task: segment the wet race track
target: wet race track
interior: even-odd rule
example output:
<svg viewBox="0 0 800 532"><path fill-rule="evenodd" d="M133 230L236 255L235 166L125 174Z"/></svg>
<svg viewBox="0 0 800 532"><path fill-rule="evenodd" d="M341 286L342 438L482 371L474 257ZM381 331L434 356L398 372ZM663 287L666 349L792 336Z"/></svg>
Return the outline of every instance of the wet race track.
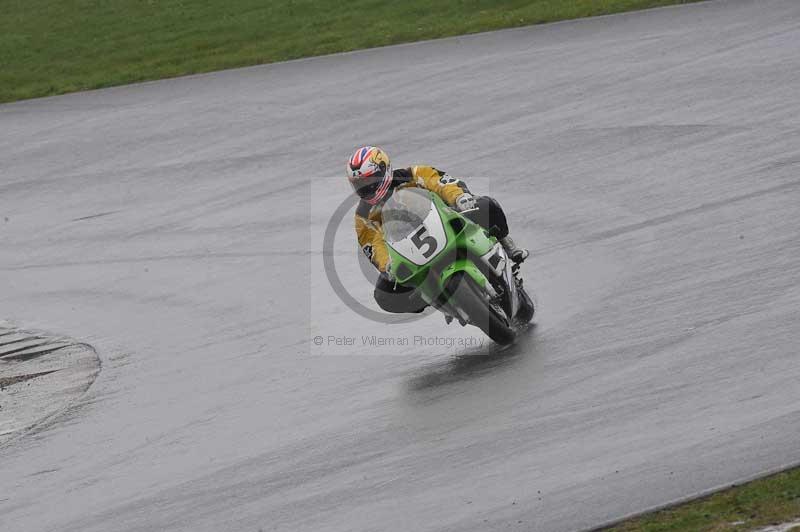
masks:
<svg viewBox="0 0 800 532"><path fill-rule="evenodd" d="M0 317L12 324L82 339L98 351L103 367L91 387L64 413L0 447L0 529L32 531L363 531L578 530L800 462L800 53L800 2L729 0L382 49L0 106ZM354 312L334 294L323 269L322 234L350 189L342 176L349 152L364 142L383 145L399 164L431 164L466 179L475 192L495 196L509 213L514 237L533 251L523 273L541 304L536 324L513 346L501 352L476 330L446 325L437 313L405 325L376 323ZM332 262L352 297L375 309L357 260L350 213L336 233Z"/></svg>

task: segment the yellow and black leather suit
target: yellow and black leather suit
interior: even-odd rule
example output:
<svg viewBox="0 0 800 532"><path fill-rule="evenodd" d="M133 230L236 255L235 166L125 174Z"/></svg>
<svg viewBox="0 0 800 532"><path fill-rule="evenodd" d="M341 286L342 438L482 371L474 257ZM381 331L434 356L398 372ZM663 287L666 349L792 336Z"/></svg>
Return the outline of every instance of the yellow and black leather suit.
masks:
<svg viewBox="0 0 800 532"><path fill-rule="evenodd" d="M470 192L463 182L435 168L428 166L413 166L408 168L394 170L392 188L417 187L429 190L439 195L449 206L454 207L457 197ZM382 219L381 212L382 205L378 204L374 206L362 200L357 207L355 217L355 228L360 248L380 272L386 272L389 262L389 254L381 230Z"/></svg>

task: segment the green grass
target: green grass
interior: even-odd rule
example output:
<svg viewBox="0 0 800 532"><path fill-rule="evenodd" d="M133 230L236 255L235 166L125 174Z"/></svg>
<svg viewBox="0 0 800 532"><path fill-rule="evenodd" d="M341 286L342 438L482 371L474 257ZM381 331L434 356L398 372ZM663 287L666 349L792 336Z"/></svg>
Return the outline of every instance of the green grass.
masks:
<svg viewBox="0 0 800 532"><path fill-rule="evenodd" d="M608 529L615 532L699 532L748 531L775 524L791 522L800 518L800 469L795 469L719 492L710 496L665 510L645 515Z"/></svg>
<svg viewBox="0 0 800 532"><path fill-rule="evenodd" d="M109 86L370 47L673 4L697 0L406 0L402 1L356 0L349 2L325 0L0 0L0 102Z"/></svg>

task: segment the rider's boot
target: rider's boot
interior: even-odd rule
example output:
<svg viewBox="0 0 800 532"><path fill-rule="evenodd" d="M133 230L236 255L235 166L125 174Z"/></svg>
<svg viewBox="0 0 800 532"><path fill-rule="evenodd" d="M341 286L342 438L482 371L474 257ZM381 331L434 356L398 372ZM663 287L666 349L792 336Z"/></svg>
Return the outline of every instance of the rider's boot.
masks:
<svg viewBox="0 0 800 532"><path fill-rule="evenodd" d="M510 236L507 236L499 240L508 255L516 264L522 263L529 255L529 251L526 249L518 247Z"/></svg>

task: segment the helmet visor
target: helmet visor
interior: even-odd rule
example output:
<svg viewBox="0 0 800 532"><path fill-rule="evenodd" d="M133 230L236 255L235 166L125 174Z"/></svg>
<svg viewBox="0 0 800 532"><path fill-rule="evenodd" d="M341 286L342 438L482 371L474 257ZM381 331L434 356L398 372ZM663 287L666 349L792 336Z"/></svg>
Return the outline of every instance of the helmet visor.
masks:
<svg viewBox="0 0 800 532"><path fill-rule="evenodd" d="M373 204L385 197L390 187L392 179L391 167L378 170L369 176L359 176L350 179L352 186L359 197L368 202Z"/></svg>

